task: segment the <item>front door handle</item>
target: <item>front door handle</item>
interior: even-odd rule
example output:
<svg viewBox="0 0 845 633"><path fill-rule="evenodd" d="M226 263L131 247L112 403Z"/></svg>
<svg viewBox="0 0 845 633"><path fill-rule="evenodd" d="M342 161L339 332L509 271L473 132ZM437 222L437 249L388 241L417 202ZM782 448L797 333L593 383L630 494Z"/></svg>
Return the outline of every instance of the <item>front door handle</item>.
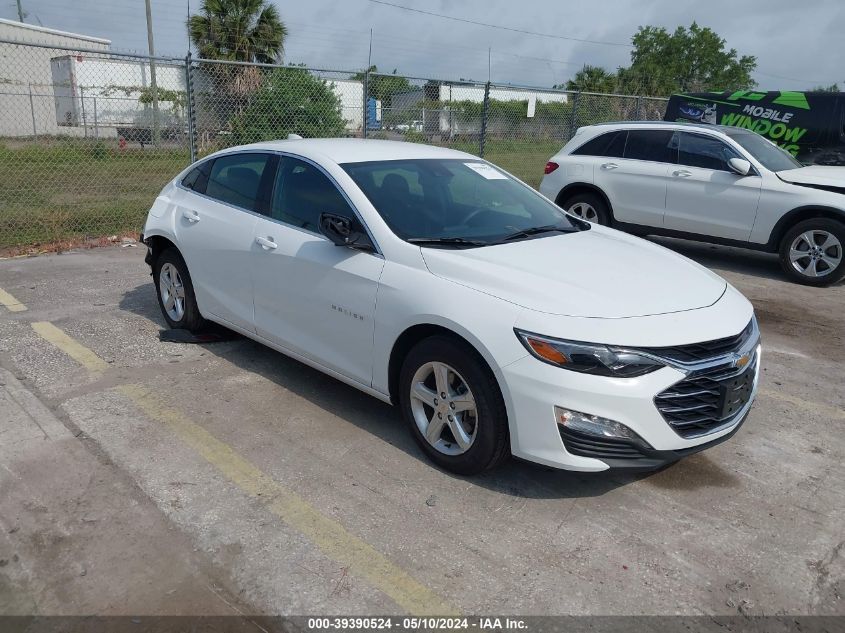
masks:
<svg viewBox="0 0 845 633"><path fill-rule="evenodd" d="M691 171L685 170L677 170L673 172L673 176L680 177L685 177L683 178L689 177L693 175Z"/></svg>
<svg viewBox="0 0 845 633"><path fill-rule="evenodd" d="M255 241L265 250L274 250L279 246L274 242L272 237L265 238L263 237L256 237Z"/></svg>
<svg viewBox="0 0 845 633"><path fill-rule="evenodd" d="M605 163L601 165L601 168L607 170L612 170L618 168L618 164L610 162L611 163Z"/></svg>
<svg viewBox="0 0 845 633"><path fill-rule="evenodd" d="M182 211L182 217L188 221L192 223L196 223L200 221L200 217L197 212L186 209Z"/></svg>

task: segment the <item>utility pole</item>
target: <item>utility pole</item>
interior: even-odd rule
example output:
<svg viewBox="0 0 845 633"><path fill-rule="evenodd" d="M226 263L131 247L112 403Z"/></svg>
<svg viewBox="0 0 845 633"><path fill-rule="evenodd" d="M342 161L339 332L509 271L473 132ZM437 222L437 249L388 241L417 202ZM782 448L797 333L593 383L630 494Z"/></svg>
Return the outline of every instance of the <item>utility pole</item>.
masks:
<svg viewBox="0 0 845 633"><path fill-rule="evenodd" d="M22 7L21 0L17 0L17 10L19 22L24 22L24 15Z"/></svg>
<svg viewBox="0 0 845 633"><path fill-rule="evenodd" d="M159 107L157 89L155 59L154 61L155 52L151 8L151 4L150 0L145 0L148 42L148 46L150 59L150 76L153 99L152 143L154 147L158 147L159 141L159 115Z"/></svg>
<svg viewBox="0 0 845 633"><path fill-rule="evenodd" d="M364 75L363 88L364 95L363 98L363 118L362 137L366 139L368 136L369 112L369 78L372 61L372 48L373 28L370 29L369 51L368 56L367 67Z"/></svg>

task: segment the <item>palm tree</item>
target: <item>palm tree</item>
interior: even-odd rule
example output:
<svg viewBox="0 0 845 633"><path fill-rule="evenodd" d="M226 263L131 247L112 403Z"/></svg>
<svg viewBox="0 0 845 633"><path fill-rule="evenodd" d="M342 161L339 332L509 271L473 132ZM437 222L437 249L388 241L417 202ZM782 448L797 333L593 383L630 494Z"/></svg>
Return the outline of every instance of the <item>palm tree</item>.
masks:
<svg viewBox="0 0 845 633"><path fill-rule="evenodd" d="M202 58L246 62L275 63L281 61L287 30L275 6L264 0L203 0L199 12L189 17L188 26L191 41Z"/></svg>

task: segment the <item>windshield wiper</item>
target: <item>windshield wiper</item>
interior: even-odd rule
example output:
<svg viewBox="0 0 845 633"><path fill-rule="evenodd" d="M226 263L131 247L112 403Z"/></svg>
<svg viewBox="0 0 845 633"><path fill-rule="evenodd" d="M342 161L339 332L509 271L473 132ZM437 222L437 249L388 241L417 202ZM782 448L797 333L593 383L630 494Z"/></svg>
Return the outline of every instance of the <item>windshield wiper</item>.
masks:
<svg viewBox="0 0 845 633"><path fill-rule="evenodd" d="M522 238L549 232L555 232L568 233L580 231L578 228L572 227L567 227L556 224L548 225L524 229L513 233L506 236L501 239L502 242L509 241Z"/></svg>
<svg viewBox="0 0 845 633"><path fill-rule="evenodd" d="M435 246L440 245L473 247L488 246L490 242L478 240L474 240L460 237L433 237L429 238L410 238L405 241L420 246Z"/></svg>

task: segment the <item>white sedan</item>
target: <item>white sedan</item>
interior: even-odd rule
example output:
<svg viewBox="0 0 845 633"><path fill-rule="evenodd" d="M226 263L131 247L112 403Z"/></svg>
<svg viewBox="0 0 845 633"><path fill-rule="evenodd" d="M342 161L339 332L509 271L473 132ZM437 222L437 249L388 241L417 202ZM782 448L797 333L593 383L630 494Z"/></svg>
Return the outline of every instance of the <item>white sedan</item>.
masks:
<svg viewBox="0 0 845 633"><path fill-rule="evenodd" d="M719 276L659 246L570 216L526 185L478 157L447 149L392 141L317 139L269 142L223 150L189 167L164 188L149 211L143 235L163 316L171 327L200 330L206 320L221 324L399 407L421 449L441 467L466 475L494 467L510 455L564 469L596 472L612 467L654 468L725 440L739 429L752 404L759 375L759 335L751 304Z"/></svg>

